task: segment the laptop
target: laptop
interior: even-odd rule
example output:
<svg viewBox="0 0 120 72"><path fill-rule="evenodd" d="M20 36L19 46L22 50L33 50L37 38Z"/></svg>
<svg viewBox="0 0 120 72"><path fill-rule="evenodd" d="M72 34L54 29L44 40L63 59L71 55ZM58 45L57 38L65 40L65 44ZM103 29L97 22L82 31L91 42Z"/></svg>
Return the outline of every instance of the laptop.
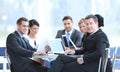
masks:
<svg viewBox="0 0 120 72"><path fill-rule="evenodd" d="M65 47L70 47L67 42L67 40L66 35L62 35L62 41ZM76 51L77 47L76 46L71 39L70 37L69 40L71 44L72 44Z"/></svg>
<svg viewBox="0 0 120 72"><path fill-rule="evenodd" d="M64 47L69 47L68 43L67 42L66 35L62 35L62 38L61 38L64 45Z"/></svg>
<svg viewBox="0 0 120 72"><path fill-rule="evenodd" d="M51 48L51 52L55 54L64 54L64 52L65 48L63 43L61 39L59 37L58 39L54 39L48 40L48 44L49 44Z"/></svg>

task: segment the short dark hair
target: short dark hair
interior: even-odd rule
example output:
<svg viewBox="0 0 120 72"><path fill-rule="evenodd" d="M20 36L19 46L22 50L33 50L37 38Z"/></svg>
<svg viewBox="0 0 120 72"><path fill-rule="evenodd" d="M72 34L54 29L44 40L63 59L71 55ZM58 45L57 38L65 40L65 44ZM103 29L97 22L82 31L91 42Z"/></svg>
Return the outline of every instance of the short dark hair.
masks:
<svg viewBox="0 0 120 72"><path fill-rule="evenodd" d="M17 21L17 25L18 23L19 25L23 22L21 21L26 21L27 23L28 19L24 17L20 17Z"/></svg>
<svg viewBox="0 0 120 72"><path fill-rule="evenodd" d="M85 20L88 19L92 18L96 24L97 21L98 23L98 18L94 15L91 14L87 16L86 15Z"/></svg>
<svg viewBox="0 0 120 72"><path fill-rule="evenodd" d="M72 17L70 16L66 16L61 20L63 21L69 19L73 22Z"/></svg>

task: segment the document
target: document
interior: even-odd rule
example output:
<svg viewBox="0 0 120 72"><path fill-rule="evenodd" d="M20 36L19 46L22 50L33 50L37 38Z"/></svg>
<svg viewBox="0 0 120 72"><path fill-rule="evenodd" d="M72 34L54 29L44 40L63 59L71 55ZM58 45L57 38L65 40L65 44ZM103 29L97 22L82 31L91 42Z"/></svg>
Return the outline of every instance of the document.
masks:
<svg viewBox="0 0 120 72"><path fill-rule="evenodd" d="M48 45L49 44L47 39L42 39L44 40L41 40L38 46L37 51L47 51L45 49L46 45Z"/></svg>
<svg viewBox="0 0 120 72"><path fill-rule="evenodd" d="M64 53L64 47L61 39L60 38L58 39L52 39L46 40L42 40L38 46L37 51L47 51L45 49L46 45L49 45L51 49L51 53L57 53L55 54L60 53Z"/></svg>

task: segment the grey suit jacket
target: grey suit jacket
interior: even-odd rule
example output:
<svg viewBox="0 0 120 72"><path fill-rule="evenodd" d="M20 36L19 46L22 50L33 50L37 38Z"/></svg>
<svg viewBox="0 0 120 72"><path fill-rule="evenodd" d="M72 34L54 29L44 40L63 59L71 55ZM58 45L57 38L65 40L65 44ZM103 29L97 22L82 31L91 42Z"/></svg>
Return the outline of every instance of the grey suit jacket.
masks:
<svg viewBox="0 0 120 72"><path fill-rule="evenodd" d="M82 33L79 31L75 29L73 29L73 31L70 38L71 38L71 39L76 46L79 47L81 46L81 42L82 38L80 37L82 37ZM62 38L62 35L65 35L65 30L58 30L56 37L57 38ZM73 48L74 47L70 42L70 47ZM66 40L65 42L65 46L68 47Z"/></svg>

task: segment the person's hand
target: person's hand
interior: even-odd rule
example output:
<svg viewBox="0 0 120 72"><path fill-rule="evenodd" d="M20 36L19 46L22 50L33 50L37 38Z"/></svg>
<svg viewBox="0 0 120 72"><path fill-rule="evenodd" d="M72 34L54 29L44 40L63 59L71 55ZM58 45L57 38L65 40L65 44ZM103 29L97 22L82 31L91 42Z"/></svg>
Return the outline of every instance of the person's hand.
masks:
<svg viewBox="0 0 120 72"><path fill-rule="evenodd" d="M33 55L45 55L47 53L43 51L38 51L33 53L35 54Z"/></svg>
<svg viewBox="0 0 120 72"><path fill-rule="evenodd" d="M70 54L74 54L76 52L72 49L68 48L66 49L64 54L66 55Z"/></svg>
<svg viewBox="0 0 120 72"><path fill-rule="evenodd" d="M70 48L69 47L65 47L65 50L69 50Z"/></svg>
<svg viewBox="0 0 120 72"><path fill-rule="evenodd" d="M84 62L83 58L77 58L78 65L79 64L83 64Z"/></svg>
<svg viewBox="0 0 120 72"><path fill-rule="evenodd" d="M50 51L51 49L49 45L46 45L45 48L46 52Z"/></svg>

